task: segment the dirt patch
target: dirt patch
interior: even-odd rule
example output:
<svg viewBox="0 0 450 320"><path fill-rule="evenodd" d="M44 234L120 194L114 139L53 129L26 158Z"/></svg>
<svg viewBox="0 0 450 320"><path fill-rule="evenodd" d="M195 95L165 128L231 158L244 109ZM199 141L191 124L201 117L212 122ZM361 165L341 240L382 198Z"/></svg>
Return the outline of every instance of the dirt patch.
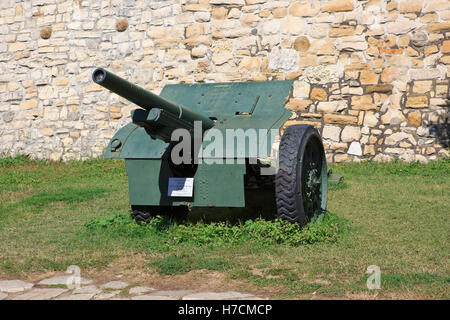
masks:
<svg viewBox="0 0 450 320"><path fill-rule="evenodd" d="M154 271L150 268L139 266L144 266L148 263L148 258L141 254L134 254L124 257L118 258L103 269L82 270L81 276L88 279L92 279L94 283L99 285L110 281L119 279L132 285L136 285L153 287L158 290L182 290L205 291L223 291L232 290L249 292L257 295L263 291L241 281L228 278L226 274L220 272L207 270L206 269L194 270L184 274L172 275L162 275Z"/></svg>
<svg viewBox="0 0 450 320"><path fill-rule="evenodd" d="M191 290L194 292L214 292L233 291L249 293L259 297L265 297L271 299L278 299L283 294L283 290L275 286L262 288L250 283L241 280L231 279L225 274L217 271L212 271L204 269L198 270L194 270L184 274L172 275L162 275L149 269L138 268L136 265L143 265L146 260L143 255L138 254L118 259L105 268L101 270L94 269L81 271L81 276L86 279L93 280L94 285L99 286L110 281L117 280L126 282L131 286L146 286L155 288L157 290ZM393 292L387 292L376 291L372 292L350 293L338 297L332 296L321 295L314 293L307 293L289 297L283 299L294 300L392 300L412 300L427 299L427 297L408 291L399 293ZM42 280L51 277L64 274L64 272L49 272L41 273L27 274L22 280L36 284ZM311 283L323 283L328 281L320 279L301 279ZM261 270L253 269L253 274L262 274ZM17 277L2 278L2 280L9 279L17 279Z"/></svg>
<svg viewBox="0 0 450 320"><path fill-rule="evenodd" d="M194 270L184 274L172 275L162 275L148 268L138 266L145 266L148 260L144 255L138 254L132 254L117 259L105 268L97 269L81 270L81 277L86 279L93 280L94 285L99 286L110 281L117 280L126 282L132 286L147 286L155 288L157 290L191 290L195 292L206 291L220 292L225 291L234 291L250 293L256 296L274 298L278 292L272 289L266 290L240 280L230 279L226 274L216 271L212 271L204 269ZM66 274L60 270L59 272L34 273L24 275L21 279L28 282L32 282L36 284L43 279L59 275ZM14 276L9 279L18 279L18 276Z"/></svg>

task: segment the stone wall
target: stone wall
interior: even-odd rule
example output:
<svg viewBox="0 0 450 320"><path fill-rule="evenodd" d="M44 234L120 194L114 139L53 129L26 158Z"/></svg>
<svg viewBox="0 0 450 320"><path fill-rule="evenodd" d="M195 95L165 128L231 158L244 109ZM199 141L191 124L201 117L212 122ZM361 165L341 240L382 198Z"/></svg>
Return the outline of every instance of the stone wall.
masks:
<svg viewBox="0 0 450 320"><path fill-rule="evenodd" d="M296 115L287 124L309 123L319 128L324 139L328 160L337 162L363 159L386 160L394 158L425 162L448 154L450 47L450 0L334 0L278 1L256 0L102 0L0 0L0 155L27 154L35 158L60 159L84 159L101 155L107 143L117 129L129 121L129 111L135 107L91 82L91 73L95 67L102 66L129 80L157 93L168 83L256 81L295 79L293 94L287 105Z"/></svg>

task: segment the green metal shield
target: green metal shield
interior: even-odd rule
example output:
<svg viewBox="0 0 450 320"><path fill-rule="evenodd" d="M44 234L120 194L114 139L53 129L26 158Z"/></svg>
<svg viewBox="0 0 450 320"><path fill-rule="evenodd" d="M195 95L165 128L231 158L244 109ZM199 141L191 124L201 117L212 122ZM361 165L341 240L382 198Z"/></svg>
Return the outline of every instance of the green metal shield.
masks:
<svg viewBox="0 0 450 320"><path fill-rule="evenodd" d="M272 81L270 82L254 82L211 84L186 84L166 85L162 91L161 96L178 104L183 105L198 113L217 119L214 128L223 131L224 137L227 129L268 129L279 129L287 119L291 116L291 112L284 108L294 81ZM151 138L144 129L131 123L118 131L112 139L105 152L105 158L160 159L169 144ZM229 154L238 154L248 158L248 149L245 150L235 150ZM115 147L113 141L120 141L120 147ZM209 142L204 142L203 147L204 149ZM267 150L270 154L270 142ZM227 152L223 152L224 157ZM260 144L258 136L258 145Z"/></svg>
<svg viewBox="0 0 450 320"><path fill-rule="evenodd" d="M244 184L245 164L236 161L231 164L199 164L194 177L193 196L184 198L168 196L168 186L169 180L173 175L168 164L166 152L169 144L159 140L152 139L145 129L131 122L119 130L108 145L105 154L105 158L126 158L126 168L129 178L130 204L135 205L187 205L205 207L211 206L224 207L245 207L244 190ZM177 104L185 106L193 111L215 120L214 129L220 130L225 138L228 129L241 129L245 131L249 129L268 129L267 134L272 129L279 129L287 119L291 116L291 112L284 108L290 93L293 81L273 81L267 82L226 83L218 84L186 84L166 85L162 91L160 96ZM224 139L223 152L209 158L225 158L230 153L235 160L237 154L242 158L249 158L248 144L243 147L235 143L234 150L225 150L226 139ZM271 140L266 137L270 141L266 145L265 153L270 154ZM210 142L204 141L202 147L203 151ZM259 146L263 141L257 136Z"/></svg>

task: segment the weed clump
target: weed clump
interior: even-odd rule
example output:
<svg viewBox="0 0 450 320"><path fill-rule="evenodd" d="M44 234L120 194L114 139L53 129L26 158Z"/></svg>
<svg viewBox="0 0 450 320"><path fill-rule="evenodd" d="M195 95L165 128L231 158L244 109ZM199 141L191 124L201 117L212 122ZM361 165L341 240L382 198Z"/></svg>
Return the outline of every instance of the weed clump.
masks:
<svg viewBox="0 0 450 320"><path fill-rule="evenodd" d="M31 162L29 161L31 160L27 157L27 156L21 155L14 157L10 157L0 158L0 168L6 167L4 168L12 167L14 166L23 164Z"/></svg>
<svg viewBox="0 0 450 320"><path fill-rule="evenodd" d="M137 225L128 214L118 213L112 216L95 218L84 225L89 231L112 232L113 234L132 238L152 237L156 236L164 238L167 244L171 245L186 244L200 246L218 246L226 244L254 243L260 246L266 246L276 244L291 246L305 245L320 242L335 242L346 228L348 224L345 219L331 213L327 214L322 221L309 224L300 229L297 224L292 224L281 219L267 220L259 218L255 220L249 220L235 224L231 224L227 222L214 222L210 223L198 222L178 223L168 218L157 216L145 225Z"/></svg>

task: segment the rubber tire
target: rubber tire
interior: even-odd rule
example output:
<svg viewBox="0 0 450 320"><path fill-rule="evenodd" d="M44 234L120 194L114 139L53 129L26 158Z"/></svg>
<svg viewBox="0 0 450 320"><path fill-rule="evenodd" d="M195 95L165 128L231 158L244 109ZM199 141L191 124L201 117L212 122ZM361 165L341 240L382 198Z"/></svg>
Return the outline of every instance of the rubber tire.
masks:
<svg viewBox="0 0 450 320"><path fill-rule="evenodd" d="M279 149L279 168L275 177L275 191L277 210L276 217L292 223L297 223L303 227L309 220L305 213L302 198L302 193L298 186L301 188L301 183L297 183L297 179L302 179L298 175L298 166L307 144L310 139L317 140L320 144L320 149L322 152L322 159L326 159L321 138L317 130L313 127L309 125L292 125L286 129L281 139Z"/></svg>
<svg viewBox="0 0 450 320"><path fill-rule="evenodd" d="M185 206L172 207L168 206L139 206L131 205L131 214L135 221L139 224L144 224L149 222L153 218L158 215L165 217L169 217L170 218L178 221L182 221L186 220L189 211L187 207Z"/></svg>

